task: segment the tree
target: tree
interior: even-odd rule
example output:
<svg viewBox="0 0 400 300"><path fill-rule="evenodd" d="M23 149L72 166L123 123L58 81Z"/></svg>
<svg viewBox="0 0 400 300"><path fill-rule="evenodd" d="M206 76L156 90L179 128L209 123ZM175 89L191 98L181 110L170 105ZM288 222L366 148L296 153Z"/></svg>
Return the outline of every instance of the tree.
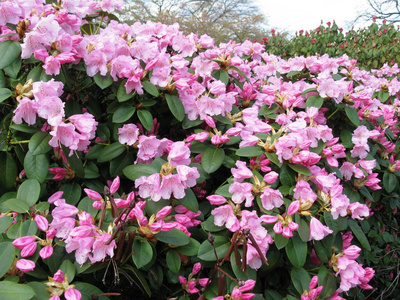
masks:
<svg viewBox="0 0 400 300"><path fill-rule="evenodd" d="M384 20L388 21L392 23L400 23L400 2L397 0L368 0L369 8L362 13L357 17L357 20L362 19L373 19Z"/></svg>
<svg viewBox="0 0 400 300"><path fill-rule="evenodd" d="M235 40L241 42L247 39L258 40L267 34L265 16L259 12L259 8L255 4L253 0L187 0L183 1L175 0L130 0L124 8L122 17L125 22L132 23L137 21L144 22L149 20L166 24L179 23L182 31L186 34L193 32L199 35L207 34L215 39L217 44L220 42L226 42L230 40Z"/></svg>

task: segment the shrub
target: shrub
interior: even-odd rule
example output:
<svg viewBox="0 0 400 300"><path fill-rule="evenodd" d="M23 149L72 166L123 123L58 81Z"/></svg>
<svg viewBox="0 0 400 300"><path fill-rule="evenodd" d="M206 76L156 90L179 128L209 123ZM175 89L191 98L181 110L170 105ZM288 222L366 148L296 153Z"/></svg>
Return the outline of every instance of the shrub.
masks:
<svg viewBox="0 0 400 300"><path fill-rule="evenodd" d="M384 220L371 214L381 205L397 216L399 184L398 73L397 65L372 72L360 70L355 62L345 57L297 57L285 60L265 52L262 44L249 42L220 44L217 48L209 36L182 35L178 27L149 22L130 26L118 22L111 11L118 2L66 1L45 5L10 1L1 3L0 84L2 143L0 156L1 176L0 221L1 235L0 294L7 299L49 298L86 299L133 293L124 285L130 283L148 297L190 299L300 299L343 299L339 296L363 298L360 289L371 289L378 249L372 248L367 236L378 239L366 218L378 224ZM386 263L392 262L399 249L387 249ZM382 234L383 241L398 239ZM391 231L399 226L391 219Z"/></svg>
<svg viewBox="0 0 400 300"><path fill-rule="evenodd" d="M356 30L352 29L345 33L334 23L327 22L327 26L321 25L315 29L308 31L300 30L294 37L289 39L284 35L279 34L273 30L270 38L263 38L262 42L266 47L266 51L287 59L291 57L321 55L327 54L331 57L338 57L346 54L351 58L357 60L359 66L368 69L376 69L382 67L385 63L392 65L395 63L400 63L399 39L400 35L399 30L392 24L387 24L385 21L380 25L374 22L369 27Z"/></svg>

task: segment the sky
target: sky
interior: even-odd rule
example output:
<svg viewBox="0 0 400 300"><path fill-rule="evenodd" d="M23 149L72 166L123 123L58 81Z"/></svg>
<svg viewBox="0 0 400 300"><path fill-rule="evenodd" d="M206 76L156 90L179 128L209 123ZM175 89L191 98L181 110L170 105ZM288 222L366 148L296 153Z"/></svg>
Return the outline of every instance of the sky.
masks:
<svg viewBox="0 0 400 300"><path fill-rule="evenodd" d="M302 29L305 30L316 29L321 23L322 19L325 25L326 22L335 20L337 25L346 30L350 28L348 23L356 18L360 11L368 7L367 0L260 0L256 1L267 18L268 22L268 27L291 33L292 34ZM370 24L370 22L357 25L363 27Z"/></svg>

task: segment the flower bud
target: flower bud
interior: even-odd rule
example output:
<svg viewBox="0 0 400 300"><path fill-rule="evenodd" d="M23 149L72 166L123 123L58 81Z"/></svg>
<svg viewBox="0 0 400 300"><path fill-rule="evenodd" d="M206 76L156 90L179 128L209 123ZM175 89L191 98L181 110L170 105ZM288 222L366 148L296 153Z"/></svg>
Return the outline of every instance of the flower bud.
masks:
<svg viewBox="0 0 400 300"><path fill-rule="evenodd" d="M21 257L28 257L34 254L37 248L37 244L36 241L25 246L21 251Z"/></svg>
<svg viewBox="0 0 400 300"><path fill-rule="evenodd" d="M25 247L30 244L35 242L36 241L36 237L34 236L25 236L16 239L12 242L14 246L15 247L22 250Z"/></svg>
<svg viewBox="0 0 400 300"><path fill-rule="evenodd" d="M63 283L65 279L65 278L64 274L62 270L59 270L54 274L53 279L55 282Z"/></svg>
<svg viewBox="0 0 400 300"><path fill-rule="evenodd" d="M37 223L38 229L42 231L46 231L48 228L48 220L43 216L36 214L34 218L34 221Z"/></svg>
<svg viewBox="0 0 400 300"><path fill-rule="evenodd" d="M53 247L50 245L48 245L44 247L40 250L39 254L42 259L46 259L50 257L53 253Z"/></svg>
<svg viewBox="0 0 400 300"><path fill-rule="evenodd" d="M98 201L102 199L102 196L97 192L90 189L85 188L84 190L87 195L90 199Z"/></svg>
<svg viewBox="0 0 400 300"><path fill-rule="evenodd" d="M35 263L33 261L24 259L21 259L17 261L16 266L20 271L24 272L28 272L33 271L35 267Z"/></svg>
<svg viewBox="0 0 400 300"><path fill-rule="evenodd" d="M114 194L119 189L120 183L120 179L118 175L113 181L110 187L110 194ZM96 199L94 200L98 200L100 199Z"/></svg>

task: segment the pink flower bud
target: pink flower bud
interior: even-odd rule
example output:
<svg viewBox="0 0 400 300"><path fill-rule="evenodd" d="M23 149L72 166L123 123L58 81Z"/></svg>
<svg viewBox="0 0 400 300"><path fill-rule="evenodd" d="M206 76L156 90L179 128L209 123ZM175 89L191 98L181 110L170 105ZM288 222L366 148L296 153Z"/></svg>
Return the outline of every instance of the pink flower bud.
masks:
<svg viewBox="0 0 400 300"><path fill-rule="evenodd" d="M182 284L186 284L187 282L187 278L186 278L183 276L179 276L179 282Z"/></svg>
<svg viewBox="0 0 400 300"><path fill-rule="evenodd" d="M25 272L29 272L34 270L35 268L35 263L33 261L24 259L21 259L17 261L16 266L20 271Z"/></svg>
<svg viewBox="0 0 400 300"><path fill-rule="evenodd" d="M102 196L97 192L90 189L85 188L84 190L87 195L90 199L98 201L102 199Z"/></svg>
<svg viewBox="0 0 400 300"><path fill-rule="evenodd" d="M359 256L360 251L361 253L361 249L358 247L354 245L352 245L343 251L347 259L354 260L356 260Z"/></svg>
<svg viewBox="0 0 400 300"><path fill-rule="evenodd" d="M159 219L161 219L169 215L172 210L172 206L167 206L165 207L164 207L156 214L156 218Z"/></svg>
<svg viewBox="0 0 400 300"><path fill-rule="evenodd" d="M65 278L64 274L62 270L59 270L54 274L53 279L56 283L57 282L61 283L64 282Z"/></svg>
<svg viewBox="0 0 400 300"><path fill-rule="evenodd" d="M48 202L51 204L54 204L57 200L61 199L63 195L63 191L58 191L48 198Z"/></svg>
<svg viewBox="0 0 400 300"><path fill-rule="evenodd" d="M313 276L311 280L309 285L309 289L313 289L317 286L318 280L318 276Z"/></svg>
<svg viewBox="0 0 400 300"><path fill-rule="evenodd" d="M199 272L200 272L201 268L202 268L201 263L195 263L192 270L192 274L195 275Z"/></svg>
<svg viewBox="0 0 400 300"><path fill-rule="evenodd" d="M292 222L289 223L288 226L291 231L295 231L298 230L299 226L298 224L292 221Z"/></svg>
<svg viewBox="0 0 400 300"><path fill-rule="evenodd" d="M217 195L212 195L205 198L213 205L220 205L226 203L227 201L223 196Z"/></svg>
<svg viewBox="0 0 400 300"><path fill-rule="evenodd" d="M43 216L36 214L34 218L34 221L37 223L38 229L42 231L46 231L48 228L48 220Z"/></svg>
<svg viewBox="0 0 400 300"><path fill-rule="evenodd" d="M36 241L25 246L21 251L21 257L28 257L34 254L37 248L37 244Z"/></svg>
<svg viewBox="0 0 400 300"><path fill-rule="evenodd" d="M128 194L126 200L130 202L135 199L135 194L136 193L132 192Z"/></svg>
<svg viewBox="0 0 400 300"><path fill-rule="evenodd" d="M293 235L292 230L288 227L283 227L282 231L282 235L287 238L293 237ZM281 223L276 223L279 224Z"/></svg>
<svg viewBox="0 0 400 300"><path fill-rule="evenodd" d="M249 291L253 289L255 285L256 281L250 279L245 281L244 285L240 286L239 289L242 292Z"/></svg>
<svg viewBox="0 0 400 300"><path fill-rule="evenodd" d="M34 236L25 236L16 239L12 242L14 246L15 247L22 250L25 247L30 244L35 242L36 241L36 237Z"/></svg>
<svg viewBox="0 0 400 300"><path fill-rule="evenodd" d="M233 127L229 129L226 132L227 135L235 136L239 134L242 130L242 128L238 127Z"/></svg>
<svg viewBox="0 0 400 300"><path fill-rule="evenodd" d="M53 253L53 247L50 245L48 245L44 247L40 250L39 254L42 259L46 259L50 257Z"/></svg>
<svg viewBox="0 0 400 300"><path fill-rule="evenodd" d="M94 201L92 205L93 208L98 209L100 210L102 206L102 202L100 201Z"/></svg>
<svg viewBox="0 0 400 300"><path fill-rule="evenodd" d="M81 297L81 293L77 290L73 288L69 288L64 294L65 299L68 300L80 300L82 296Z"/></svg>
<svg viewBox="0 0 400 300"><path fill-rule="evenodd" d="M297 213L300 207L300 201L298 200L293 202L289 205L289 206L287 214L289 215L293 215L293 214Z"/></svg>
<svg viewBox="0 0 400 300"><path fill-rule="evenodd" d="M207 115L205 118L205 123L206 121L207 125L211 127L211 128L215 128L216 126L215 122L214 122L213 118Z"/></svg>
<svg viewBox="0 0 400 300"><path fill-rule="evenodd" d="M310 290L309 296L310 294L311 299L317 299L317 298L322 291L323 290L323 286L320 286L315 289L311 291Z"/></svg>
<svg viewBox="0 0 400 300"><path fill-rule="evenodd" d="M120 179L118 175L113 181L110 187L110 194L114 194L119 189L120 183ZM101 200L99 199L94 199L97 200Z"/></svg>
<svg viewBox="0 0 400 300"><path fill-rule="evenodd" d="M46 238L48 239L52 239L54 238L56 234L56 230L54 228L50 228L46 233Z"/></svg>
<svg viewBox="0 0 400 300"><path fill-rule="evenodd" d="M201 133L197 133L195 136L194 140L198 141L203 142L207 140L209 136L209 132L199 132Z"/></svg>
<svg viewBox="0 0 400 300"><path fill-rule="evenodd" d="M60 297L57 295L53 295L53 296L48 299L50 300L60 300Z"/></svg>
<svg viewBox="0 0 400 300"><path fill-rule="evenodd" d="M202 278L198 279L198 282L200 286L205 287L206 287L209 281L209 278Z"/></svg>
<svg viewBox="0 0 400 300"><path fill-rule="evenodd" d="M283 230L281 222L277 222L274 226L273 229L275 233L280 234L281 234Z"/></svg>
<svg viewBox="0 0 400 300"><path fill-rule="evenodd" d="M264 176L263 180L267 183L271 184L274 183L279 176L279 174L274 171L272 171L270 172Z"/></svg>
<svg viewBox="0 0 400 300"><path fill-rule="evenodd" d="M263 222L267 224L272 224L277 222L278 220L279 219L275 216L269 215L264 215L259 218L262 222Z"/></svg>

